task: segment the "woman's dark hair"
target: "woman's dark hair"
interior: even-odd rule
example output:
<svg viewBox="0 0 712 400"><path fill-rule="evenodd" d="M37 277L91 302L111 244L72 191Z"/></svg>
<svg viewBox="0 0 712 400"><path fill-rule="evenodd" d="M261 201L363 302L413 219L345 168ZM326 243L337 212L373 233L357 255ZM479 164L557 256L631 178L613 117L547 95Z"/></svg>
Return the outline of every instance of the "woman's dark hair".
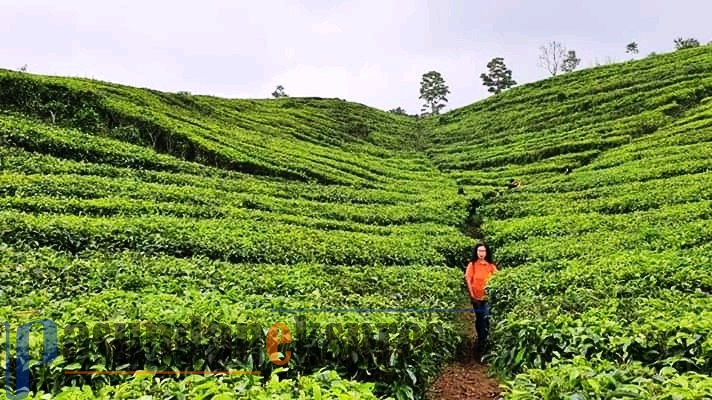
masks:
<svg viewBox="0 0 712 400"><path fill-rule="evenodd" d="M486 253L485 260L490 263L494 263L492 257L492 252L490 248L484 242L480 242L475 246L473 254L473 261L476 261L478 258L477 253L478 249L482 246L486 249Z"/></svg>

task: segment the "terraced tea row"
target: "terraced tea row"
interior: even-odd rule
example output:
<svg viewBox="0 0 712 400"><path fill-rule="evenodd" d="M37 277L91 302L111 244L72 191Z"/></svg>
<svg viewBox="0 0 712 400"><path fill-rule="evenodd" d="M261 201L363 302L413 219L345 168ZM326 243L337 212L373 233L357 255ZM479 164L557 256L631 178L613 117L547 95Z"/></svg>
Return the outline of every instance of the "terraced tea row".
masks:
<svg viewBox="0 0 712 400"><path fill-rule="evenodd" d="M502 197L493 198L481 210L481 215L491 219L518 218L529 216L542 216L568 213L575 214L598 213L595 218L604 219L609 218L604 214L617 214L649 210L663 206L687 203L712 199L712 188L699 184L712 179L711 172L689 174L672 177L616 184L577 191L554 193L521 192ZM639 195L646 192L645 196Z"/></svg>
<svg viewBox="0 0 712 400"><path fill-rule="evenodd" d="M97 82L4 73L0 76L4 90L0 105L35 116L52 120L61 125L78 127L91 134L82 139L97 142L97 152L106 147L106 142L92 136L96 133L141 145L191 161L243 172L305 180L312 178L324 183L367 183L382 180L384 176L411 178L407 172L408 168L423 169L415 163L396 159L383 161L385 153L361 138L347 132L365 126L367 131L375 130L371 141L378 137L377 130L387 127L390 133L410 129L412 124L407 118L384 113L370 116L368 120L357 119L359 114L364 115L365 107L332 100L326 107L312 107L309 100L290 99L278 102L264 102L244 100L219 100L207 97L174 95ZM25 147L48 146L50 142L61 151L72 152L72 138L78 139L77 133L66 135L42 125L30 126L45 136L41 141L22 142ZM304 140L304 135L314 138L329 137L332 142L321 140L317 144ZM340 147L358 143L345 151ZM299 138L293 138L293 131L299 131ZM360 151L357 157L350 153L356 149Z"/></svg>
<svg viewBox="0 0 712 400"><path fill-rule="evenodd" d="M359 189L347 186L327 186L316 184L295 183L274 179L262 179L243 174L227 174L221 177L200 176L187 173L175 173L118 167L105 164L69 160L4 146L0 151L4 167L4 171L29 175L35 174L50 175L59 175L66 174L108 178L99 182L105 184L112 179L137 181L137 184L146 183L160 184L162 189L172 191L177 187L182 190L199 190L203 188L230 193L258 194L287 199L306 199L321 202L362 204L397 204L401 202L416 202L423 196L414 192L397 192L384 189ZM103 190L97 186L96 190Z"/></svg>
<svg viewBox="0 0 712 400"><path fill-rule="evenodd" d="M3 136L3 142L7 145L78 161L84 161L109 164L121 167L149 169L158 171L181 172L212 176L216 175L224 176L226 172L218 172L201 164L211 165L220 164L224 169L240 171L247 168L247 173L280 176L297 179L306 169L310 175L318 177L328 183L372 187L376 187L379 182L385 184L406 180L428 180L434 178L433 174L426 171L401 172L397 173L387 170L382 170L377 173L356 170L353 166L357 161L356 156L339 163L324 161L315 162L308 160L312 155L300 159L300 168L279 168L269 171L267 167L263 168L256 164L249 168L241 166L238 155L227 152L224 159L217 158L198 160L198 163L182 161L171 156L157 153L152 149L139 145L124 142L105 135L97 136L71 129L48 126L32 119L11 114L4 114L0 120L0 132ZM378 161L373 161L373 169L377 169ZM229 149L241 147L233 144ZM339 151L332 148L331 152Z"/></svg>
<svg viewBox="0 0 712 400"><path fill-rule="evenodd" d="M4 243L29 244L33 243L74 252L84 249L100 249L112 251L133 249L151 254L163 253L179 256L200 255L237 262L271 262L279 264L293 264L299 262L315 262L354 265L403 265L414 263L442 265L462 262L468 255L472 240L461 235L456 228L440 228L437 235L432 235L432 231L407 228L396 230L390 235L382 235L334 230L326 231L283 223L263 221L258 219L202 219L162 216L126 216L96 217L48 214L30 214L3 210L0 214L0 237Z"/></svg>
<svg viewBox="0 0 712 400"><path fill-rule="evenodd" d="M641 61L581 71L518 88L442 117L445 125L436 126L431 154L435 163L463 186L475 203L480 229L494 248L502 272L490 282L495 346L490 355L494 369L515 379L507 383L507 398L530 399L584 396L599 399L628 395L659 399L712 397L712 286L710 264L712 233L711 173L712 135L712 48L708 47L648 58ZM510 178L522 182L517 188L507 188Z"/></svg>
<svg viewBox="0 0 712 400"><path fill-rule="evenodd" d="M211 398L217 400L225 400L245 398L261 399L284 398L297 398L301 399L318 398L325 400L336 400L346 398L355 398L367 400L381 399L373 393L373 384L350 381L342 378L334 371L325 371L306 376L301 376L295 379L280 379L277 374L272 375L265 386L260 384L261 377L237 374L229 375L225 374L205 377L193 375L181 381L171 379L155 380L150 379L151 374L137 374L131 381L113 386L105 386L97 390L88 385L80 387L65 387L52 398L59 400L71 400L120 399L125 400L141 398ZM28 395L27 399L46 399L47 393L40 393ZM0 393L0 399L6 399L5 393Z"/></svg>
<svg viewBox="0 0 712 400"><path fill-rule="evenodd" d="M542 385L551 385L555 379L566 383L562 393L573 394L586 389L591 380L577 381L568 374L587 374L588 366L573 367L568 361L581 357L591 360L603 360L609 367L609 373L628 378L613 381L591 393L602 398L622 391L635 380L630 376L632 365L642 365L647 372L639 377L642 382L654 372L666 371L664 379L660 376L648 396L671 397L683 388L699 394L695 398L709 396L712 368L710 317L712 313L710 270L710 249L709 245L688 250L622 251L569 262L545 262L528 264L508 277L508 282L499 280L493 294L502 310L496 311L502 322L496 333L499 343L494 363L499 368L517 372L528 366L533 367L520 374L511 386L514 391L513 398L528 398L522 392L541 393L548 386L532 387L525 383L535 381ZM555 377L554 372L561 373L557 364L564 364L567 375Z"/></svg>
<svg viewBox="0 0 712 400"><path fill-rule="evenodd" d="M712 48L706 46L614 65L583 70L515 88L472 105L431 119L412 119L337 100L310 99L236 100L163 93L85 80L40 77L8 72L0 72L0 126L3 174L0 178L0 277L12 283L1 303L0 314L17 325L28 320L16 310L34 310L63 324L86 322L102 339L88 343L73 341L72 331L59 335L69 343L70 357L33 369L34 388L59 392L61 385L88 383L105 394L200 393L199 385L235 395L252 389L255 396L277 395L268 382L251 382L249 377L211 381L165 380L147 386L118 376L68 377L62 370L217 368L253 369L290 378L328 368L355 379L377 383L373 392L407 398L418 395L463 339L455 318L424 313L315 313L294 321L293 344L267 350L266 329L283 316L279 308L458 308L465 302L460 268L470 256L473 240L460 231L482 233L493 244L500 271L489 285L494 320L492 366L510 378L508 398L570 395L609 399L627 391L663 400L679 395L710 396L712 310L709 262L712 221L711 184ZM182 336L171 343L145 335L141 323L166 323L171 332L194 320L196 336ZM308 396L318 385L334 394L341 385L312 375L310 390L285 383L286 392ZM103 322L135 324L138 343L101 330ZM276 369L272 361L292 351L287 372ZM223 336L210 329L211 320L235 328ZM394 332L363 331L363 323L395 327ZM322 330L330 321L356 330ZM507 189L509 179L520 179L522 186Z"/></svg>
<svg viewBox="0 0 712 400"><path fill-rule="evenodd" d="M631 63L625 63L605 68L615 80L614 88L604 92L600 89L609 83L600 76L601 68L587 69L568 77L564 75L513 90L442 116L447 125L434 127L439 133L433 140L435 145L427 151L442 169L479 169L510 164L531 164L554 156L597 149L602 151L620 146L638 137L647 135L668 124L672 120L704 102L704 98L712 96L712 80L708 77L712 71L706 50L687 54L684 64L695 66L698 75L682 75L680 65L672 61L678 55L670 54ZM574 80L580 89L572 91ZM546 97L547 90L558 95Z"/></svg>
<svg viewBox="0 0 712 400"><path fill-rule="evenodd" d="M72 344L72 332L60 332L59 341L70 344L71 355L32 369L32 389L58 393L63 385L86 384L113 397L138 388L120 375L76 376L63 373L72 370L197 370L256 369L265 377L277 371L281 380L325 368L338 371L343 376L375 383L374 394L421 393L442 362L452 355L460 340L454 319L419 313L306 313L297 330L290 319L293 343L278 350L293 354L284 373L269 359L278 353L267 349L269 327L296 314L279 314L274 308L312 309L453 308L461 300L459 272L443 267L464 262L473 242L456 228L467 215L466 202L451 179L442 175L423 154L401 149L403 138L417 124L408 118L337 100L291 99L268 101L226 100L200 96L175 95L89 81L0 73L0 134L2 138L0 188L0 241L6 245L0 275L9 283L1 314L15 326L27 321L14 311L31 310L60 324L86 323L90 333L107 323L139 326L139 345L112 331L99 333L99 341ZM167 341L141 331L142 324L166 324L169 333L195 320L197 336ZM217 383L212 390L274 396L267 381ZM189 380L168 379L150 389L154 394L182 388L187 393L196 393ZM324 383L323 390L334 397L342 385L356 388L356 382ZM233 328L223 335L210 330L211 322ZM347 330L348 323L359 323L356 337ZM368 332L364 324L389 328ZM301 396L313 392L301 387Z"/></svg>
<svg viewBox="0 0 712 400"><path fill-rule="evenodd" d="M69 207L81 210L81 204L87 204L87 211L91 212L91 204L103 204L106 211L113 214L140 213L134 206L146 205L145 214L151 214L154 207L156 213L176 211L182 215L201 217L255 217L272 219L311 220L315 223L324 219L356 226L360 224L397 225L412 223L435 223L445 225L454 225L463 218L464 200L453 196L413 199L411 204L349 204L297 199L286 199L267 195L189 186L182 186L140 182L134 179L71 175L22 174L6 173L0 177L0 192L9 204L16 204L20 207L36 198L50 202L34 201L39 208L53 209L52 200L56 203L56 207ZM443 211L444 205L449 201L453 203Z"/></svg>
<svg viewBox="0 0 712 400"><path fill-rule="evenodd" d="M105 253L84 251L78 256L43 248L33 250L3 246L0 250L0 263L14 267L0 275L7 284L0 308L0 317L19 325L40 315L56 322L62 329L58 332L63 354L51 367L41 367L32 376L41 383L63 386L90 382L82 376L61 374L62 370L195 370L208 368L213 371L229 369L260 371L267 374L274 368L263 352L266 345L264 331L282 322L292 333L290 369L304 373L327 367L351 376L387 384L428 380L439 363L451 356L458 342L455 320L434 315L399 313L285 313L279 310L325 309L454 308L460 300L460 294L450 289L460 285L461 275L451 268L426 266L349 268L345 266L306 264L279 267L273 264L232 264L199 257L180 259L167 256L148 257L138 252ZM127 377L112 375L107 383L116 384ZM190 335L181 337L181 328L189 329ZM39 348L33 348L33 357L38 357ZM165 331L148 329L158 326Z"/></svg>

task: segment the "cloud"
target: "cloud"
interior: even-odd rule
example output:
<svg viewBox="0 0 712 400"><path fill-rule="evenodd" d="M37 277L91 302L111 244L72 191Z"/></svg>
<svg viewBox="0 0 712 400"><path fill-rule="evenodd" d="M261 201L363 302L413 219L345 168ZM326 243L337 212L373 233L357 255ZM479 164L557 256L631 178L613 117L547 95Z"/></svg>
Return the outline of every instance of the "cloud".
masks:
<svg viewBox="0 0 712 400"><path fill-rule="evenodd" d="M103 80L170 91L182 90L227 97L268 98L278 83L291 95L344 98L384 109L400 106L413 113L420 109L419 84L422 74L432 69L442 73L452 92L446 110L489 96L479 77L492 57L502 56L520 84L548 77L546 72L537 66L538 46L555 39L576 50L584 67L609 56L621 60L627 57L624 44L636 39L642 56L650 52L672 51L675 36L696 37L703 43L710 42L707 16L712 14L712 2L645 0L626 2L607 0L595 2L501 0L490 2L392 1L266 0L262 2L238 2L226 0L203 0L199 2L150 1L136 0L117 2L27 0L4 3L0 21L0 35L8 39L0 47L0 67L15 69L26 63L30 73L94 77Z"/></svg>
<svg viewBox="0 0 712 400"><path fill-rule="evenodd" d="M312 32L323 36L337 34L342 32L340 28L335 24L324 21L318 22L311 27Z"/></svg>

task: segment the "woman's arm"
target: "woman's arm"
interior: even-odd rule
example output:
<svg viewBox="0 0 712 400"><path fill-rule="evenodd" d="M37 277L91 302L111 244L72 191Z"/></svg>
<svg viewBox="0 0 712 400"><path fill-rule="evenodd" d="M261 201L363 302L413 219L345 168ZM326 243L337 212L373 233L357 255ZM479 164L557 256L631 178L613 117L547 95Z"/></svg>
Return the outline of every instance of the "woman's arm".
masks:
<svg viewBox="0 0 712 400"><path fill-rule="evenodd" d="M465 279L467 287L468 293L472 298L472 288L471 286L474 273L474 271L473 264L470 262L467 267L465 273Z"/></svg>

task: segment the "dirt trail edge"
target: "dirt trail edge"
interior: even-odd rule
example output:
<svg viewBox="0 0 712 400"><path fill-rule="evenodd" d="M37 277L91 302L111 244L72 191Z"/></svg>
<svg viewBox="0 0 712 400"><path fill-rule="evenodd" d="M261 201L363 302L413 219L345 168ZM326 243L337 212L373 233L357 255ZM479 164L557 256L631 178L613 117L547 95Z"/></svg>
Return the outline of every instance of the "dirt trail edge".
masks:
<svg viewBox="0 0 712 400"><path fill-rule="evenodd" d="M462 313L463 318L469 322L465 345L461 347L459 355L453 364L446 366L428 390L426 396L427 400L459 400L463 399L476 400L490 400L502 398L499 383L487 374L488 366L479 362L475 354L474 325L474 313Z"/></svg>

